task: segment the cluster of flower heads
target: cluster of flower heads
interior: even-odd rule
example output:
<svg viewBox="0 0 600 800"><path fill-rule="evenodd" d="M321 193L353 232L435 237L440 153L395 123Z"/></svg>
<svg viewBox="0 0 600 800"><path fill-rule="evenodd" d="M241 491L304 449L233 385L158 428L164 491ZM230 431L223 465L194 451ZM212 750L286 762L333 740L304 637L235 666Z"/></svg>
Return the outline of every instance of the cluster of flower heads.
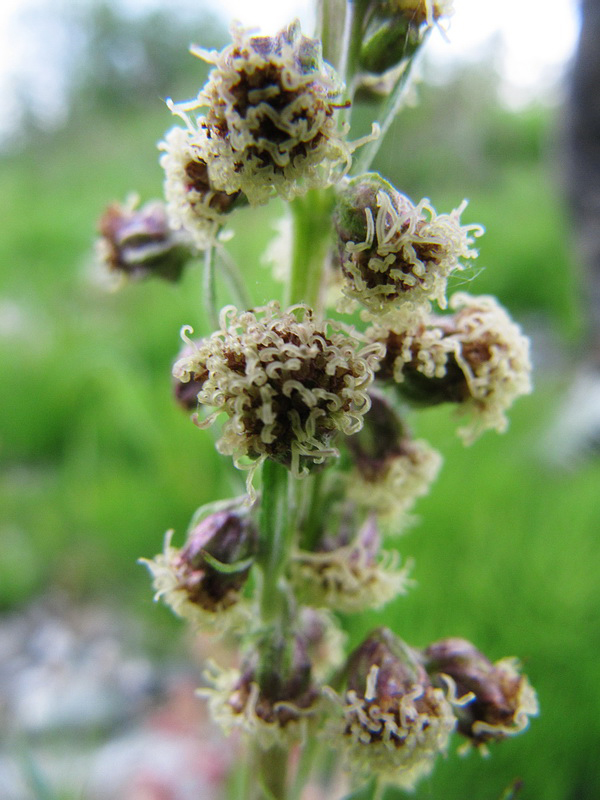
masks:
<svg viewBox="0 0 600 800"><path fill-rule="evenodd" d="M336 112L340 107L341 85L333 69L322 58L320 42L301 35L299 23L295 22L272 37L254 35L238 26L232 28L233 43L219 52L193 48L193 53L213 65L208 81L195 99L186 103L169 103L173 112L183 118L187 128L173 128L161 146L164 151L162 163L166 173L166 192L171 219L192 233L201 246L206 246L224 220L226 213L241 194L252 205L264 203L276 193L288 200L310 188L326 186L337 180L350 166L353 147L345 139L346 129L338 124ZM191 113L206 108L206 114L192 118Z"/></svg>
<svg viewBox="0 0 600 800"><path fill-rule="evenodd" d="M282 311L277 302L259 309L240 313L234 307L226 307L221 314L221 329L195 347L174 365L173 374L180 383L195 381L202 386L197 396L198 403L216 409L206 419L196 421L201 428L211 425L218 415L224 412L228 417L217 445L219 452L233 456L237 464L244 455L253 461L269 458L288 467L297 476L337 455L333 442L339 433L349 435L359 430L370 403L367 389L374 377L374 370L383 351L379 343L363 344L342 325L330 321L318 322L309 308L301 305Z"/></svg>
<svg viewBox="0 0 600 800"><path fill-rule="evenodd" d="M448 214L437 214L427 199L415 204L375 173L346 180L353 147L346 141L347 127L337 119L343 89L333 69L323 61L320 43L302 35L296 22L270 38L233 27L233 43L220 52L193 49L194 54L213 65L207 83L192 102L168 105L186 124L172 129L161 144L167 206L108 210L101 225L106 260L113 269L135 272L158 252L161 265L179 264L176 243L198 250L211 248L230 211L244 203L261 204L277 194L288 201L312 188L336 185L331 290L338 292L338 312L360 310L366 333L327 318L302 303L283 310L277 302L245 311L228 305L221 312L218 330L203 339L191 340L189 326L181 330L185 344L173 368L176 397L202 429L225 417L216 448L249 472L247 497L198 510L182 548L173 547L169 531L163 553L147 562L157 596L199 630L235 632L245 644L239 669L214 668L202 692L214 717L227 731L238 727L264 749L301 740L320 729L344 753L349 770L361 777L373 773L404 789L412 789L447 749L454 730L478 749L523 730L537 710L536 695L513 658L492 663L465 640L447 639L420 650L408 646L387 629L377 629L344 660L341 631L331 612L351 613L381 607L408 589L410 564L401 567L398 553L381 550L381 524L401 530L416 499L428 492L442 459L425 441L414 440L398 411L398 396L417 404L455 403L472 418L460 433L468 443L487 428L505 429L505 412L516 396L530 391L528 342L494 299L458 293L447 302L448 279L478 253L472 247L482 228L459 222L466 202ZM264 533L256 519L260 502L252 484L255 468L267 459L288 469L294 478L313 476L286 534L290 543L273 589L282 593L280 620L268 623L250 589L268 584ZM377 76L389 68L390 42L405 42L390 58L410 59L427 30L451 9L447 0L384 0L370 4L371 27L357 63ZM338 471L323 479L319 504L316 478L338 458ZM335 690L326 684L335 669Z"/></svg>
<svg viewBox="0 0 600 800"><path fill-rule="evenodd" d="M325 735L330 745L344 753L347 767L358 778L374 773L385 781L408 790L431 771L436 758L447 751L451 734L456 731L472 746L486 752L488 744L522 732L538 710L536 695L515 658L506 658L493 663L465 639L444 639L419 650L409 646L385 628L375 630L345 659L341 632L329 610L314 608L320 604L293 576L290 583L300 604L289 630L274 633L261 627L251 601L241 595L255 561L257 542L252 506L241 499L202 508L193 521L185 545L178 550L167 541L165 553L146 563L153 575L157 596L201 630L241 632L243 623L247 645L240 667L224 669L212 664L207 674L208 685L198 693L207 698L213 718L228 732L239 728L263 749L305 740L307 735ZM332 607L351 612L361 609L333 589L320 595ZM361 533L357 546L375 553L377 534L371 523ZM369 591L355 579L354 590L364 600ZM337 677L335 690L327 683L334 670ZM317 571L311 578L318 584Z"/></svg>
<svg viewBox="0 0 600 800"><path fill-rule="evenodd" d="M412 789L418 780L430 772L437 756L446 752L451 734L456 730L474 746L481 747L486 741L499 740L520 732L527 726L529 717L538 713L537 698L526 677L520 675L516 659L503 659L494 665L469 642L455 639L442 640L421 651L411 648L387 629L382 627L372 632L347 659L347 686L345 692L333 695L342 710L341 731L349 769L360 774L378 774L389 782L408 790Z"/></svg>

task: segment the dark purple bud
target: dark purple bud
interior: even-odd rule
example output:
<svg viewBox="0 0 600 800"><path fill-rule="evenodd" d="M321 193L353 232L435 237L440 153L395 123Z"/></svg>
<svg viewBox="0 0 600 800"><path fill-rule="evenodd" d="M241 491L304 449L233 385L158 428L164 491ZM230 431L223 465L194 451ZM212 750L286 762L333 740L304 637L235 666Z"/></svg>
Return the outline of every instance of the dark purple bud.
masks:
<svg viewBox="0 0 600 800"><path fill-rule="evenodd" d="M504 659L494 664L468 641L460 638L448 638L430 645L424 652L425 666L435 684L444 685L443 675L450 676L456 685L456 693L458 697L473 693L473 700L456 708L458 731L478 745L519 732L527 725L529 715L537 714L537 702L535 694L526 677L520 674L514 659Z"/></svg>
<svg viewBox="0 0 600 800"><path fill-rule="evenodd" d="M200 522L188 535L187 543L178 554L174 566L177 571L180 587L186 590L189 601L211 610L229 600L235 602L248 577L257 548L258 537L256 528L248 516L230 511L222 511L211 514Z"/></svg>
<svg viewBox="0 0 600 800"><path fill-rule="evenodd" d="M266 722L276 722L283 727L289 722L298 719L301 711L310 708L315 702L318 696L318 691L312 681L311 666L303 639L298 636L285 636L269 634L259 644L258 649L249 655L242 666L241 675L229 702L236 714L242 712L250 696L252 685L256 683L259 692L255 709L256 714Z"/></svg>
<svg viewBox="0 0 600 800"><path fill-rule="evenodd" d="M127 207L116 203L107 207L98 224L98 230L100 234L99 251L102 260L111 271L135 277L143 277L154 275L173 281L178 280L186 263L194 256L188 237L180 231L175 231L169 227L165 206L162 201L152 201L137 209L132 202Z"/></svg>

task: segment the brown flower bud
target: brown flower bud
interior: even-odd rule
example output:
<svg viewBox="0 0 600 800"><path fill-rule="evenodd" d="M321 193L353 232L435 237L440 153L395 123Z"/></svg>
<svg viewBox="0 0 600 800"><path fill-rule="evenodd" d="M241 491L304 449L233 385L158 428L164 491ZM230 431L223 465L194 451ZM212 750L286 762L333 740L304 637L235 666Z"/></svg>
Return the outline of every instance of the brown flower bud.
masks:
<svg viewBox="0 0 600 800"><path fill-rule="evenodd" d="M253 558L257 548L257 532L255 526L247 517L231 511L221 511L210 515L200 522L190 533L185 546L174 560L173 565L178 574L180 587L187 593L189 601L208 609L216 608L237 601L239 592L247 580L251 566L247 562ZM233 572L227 567L238 564L241 566Z"/></svg>
<svg viewBox="0 0 600 800"><path fill-rule="evenodd" d="M107 207L99 221L98 228L101 237L98 243L98 251L100 259L111 272L118 273L132 277L143 277L154 275L173 281L178 280L186 263L193 257L192 248L187 236L180 231L173 230L169 225L164 204L160 201L152 201L137 209L137 199L133 199L125 206L115 203Z"/></svg>
<svg viewBox="0 0 600 800"><path fill-rule="evenodd" d="M516 659L503 659L493 664L467 640L456 638L448 638L430 645L424 652L426 667L435 683L443 684L443 676L449 676L455 682L457 696L473 694L473 700L457 708L458 732L467 737L477 746L521 732L527 726L530 716L539 713L536 696L526 677L519 674Z"/></svg>
<svg viewBox="0 0 600 800"><path fill-rule="evenodd" d="M373 632L349 657L347 669L347 688L343 702L344 715L343 740L346 747L347 762L352 772L375 774L405 789L411 789L420 778L430 772L437 754L446 750L449 737L456 723L451 707L442 690L433 686L420 663L418 654L387 629L382 628Z"/></svg>
<svg viewBox="0 0 600 800"><path fill-rule="evenodd" d="M257 548L258 538L256 529L247 512L229 509L210 512L193 527L183 548L179 549L171 545L172 530L167 533L164 551L152 560L140 559L151 571L157 599L161 598L178 615L189 620L201 629L234 628L246 623L248 612L241 596L241 592L248 577ZM243 504L239 501L235 501L238 507Z"/></svg>
<svg viewBox="0 0 600 800"><path fill-rule="evenodd" d="M317 716L320 706L320 691L312 680L311 666L302 637L287 633L283 635L271 631L263 637L256 648L246 658L239 672L234 670L222 671L215 667L210 678L213 687L201 690L200 694L208 698L212 716L229 732L236 726L249 734L253 742L266 749L283 742L288 744L303 737L310 721Z"/></svg>

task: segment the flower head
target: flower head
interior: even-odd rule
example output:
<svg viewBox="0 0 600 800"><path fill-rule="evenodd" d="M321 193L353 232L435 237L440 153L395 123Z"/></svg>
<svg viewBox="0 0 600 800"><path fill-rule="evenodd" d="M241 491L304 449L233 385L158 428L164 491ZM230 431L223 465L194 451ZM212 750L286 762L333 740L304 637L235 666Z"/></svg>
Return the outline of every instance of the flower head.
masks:
<svg viewBox="0 0 600 800"><path fill-rule="evenodd" d="M241 728L259 746L266 749L283 742L288 744L304 737L309 723L318 715L320 708L320 692L312 679L311 668L302 637L294 636L284 640L277 637L264 649L261 657L257 651L252 651L245 659L240 670L222 670L213 666L208 676L212 687L200 690L199 694L208 698L212 718L218 722L227 733L236 728Z"/></svg>
<svg viewBox="0 0 600 800"><path fill-rule="evenodd" d="M417 309L428 308L431 301L437 301L442 308L446 306L445 295L448 275L463 268L460 259L476 257L477 252L471 248L472 236L481 234L480 226L461 226L459 219L465 203L449 214L437 214L427 200L423 200L416 206L375 173L355 178L346 182L339 196L335 219L338 241L339 263L342 275L342 291L347 300L340 308L350 310L358 303L376 316L390 311L412 313Z"/></svg>
<svg viewBox="0 0 600 800"><path fill-rule="evenodd" d="M418 780L432 770L435 757L446 751L450 734L457 724L450 703L441 689L433 686L413 651L386 628L375 630L348 658L348 685L342 700L343 715L341 739L346 751L346 762L351 771L360 774L377 775L386 781L408 790L412 789Z"/></svg>
<svg viewBox="0 0 600 800"><path fill-rule="evenodd" d="M237 464L243 455L254 461L267 457L288 466L296 476L338 454L332 444L338 433L351 434L359 430L369 405L367 389L373 378L373 370L381 353L380 345L361 347L355 335L336 323L315 321L311 310L304 306L295 306L282 313L277 302L263 308L241 313L229 306L221 313L221 329L203 341L192 355L176 362L173 373L175 378L184 383L199 375L207 376L198 395L199 403L217 409L198 425L208 427L222 411L229 417L217 446L221 453L233 455Z"/></svg>
<svg viewBox="0 0 600 800"><path fill-rule="evenodd" d="M410 564L400 568L398 551L380 551L380 537L375 518L370 516L353 541L348 543L324 540L315 551L297 550L290 566L290 579L295 592L300 601L347 613L353 613L370 608L380 608L401 594L405 594L410 583L408 576Z"/></svg>
<svg viewBox="0 0 600 800"><path fill-rule="evenodd" d="M192 238L197 248L205 249L213 243L220 227L225 223L227 215L240 195L239 191L228 192L216 189L209 176L207 162L207 143L202 134L203 130L193 133L188 129L174 127L167 134L160 147L164 152L159 161L165 172L165 182L164 186L168 214L172 225L186 230Z"/></svg>
<svg viewBox="0 0 600 800"><path fill-rule="evenodd" d="M288 200L312 187L328 185L350 166L351 149L345 141L335 118L341 87L333 69L323 61L320 42L303 36L297 21L272 37L254 35L238 26L232 28L233 43L219 52L193 48L194 54L214 65L207 83L194 102L172 105L172 110L184 117L190 129L192 145L198 142L212 187L229 194L242 191L251 204L264 203L274 192ZM187 113L207 106L207 114L192 122Z"/></svg>
<svg viewBox="0 0 600 800"><path fill-rule="evenodd" d="M205 629L233 627L241 622L245 610L240 606L241 592L248 577L257 545L257 532L246 511L227 510L214 511L203 518L190 530L185 546L181 549L171 546L172 530L167 533L164 553L149 561L143 560L152 574L157 598L161 598L176 614L193 622L197 627Z"/></svg>
<svg viewBox="0 0 600 800"><path fill-rule="evenodd" d="M412 439L393 408L381 393L370 390L371 408L365 418L363 429L355 436L347 439L347 447L351 454L354 466L348 477L348 497L362 507L370 509L381 519L399 519L409 511L418 497L425 495L438 474L442 461L440 454L425 441Z"/></svg>
<svg viewBox="0 0 600 800"><path fill-rule="evenodd" d="M456 293L449 302L455 314L447 316L425 316L408 324L401 322L388 329L375 325L368 334L385 343L387 352L378 377L396 381L403 395L418 404L431 405L443 402L459 403L461 411L470 415L470 423L458 430L465 443L471 443L484 431L491 428L503 432L509 424L505 413L517 397L531 391L531 368L528 339L492 296L474 297L465 293Z"/></svg>
<svg viewBox="0 0 600 800"><path fill-rule="evenodd" d="M472 700L457 710L458 732L467 737L475 746L485 749L486 743L503 739L521 732L528 726L529 717L538 713L538 705L535 692L526 677L520 674L518 661L513 658L504 658L493 664L467 640L450 638L432 644L425 651L426 666L434 681L439 681L441 675L449 676L455 683L458 694L472 693Z"/></svg>
<svg viewBox="0 0 600 800"><path fill-rule="evenodd" d="M114 274L135 278L156 275L172 281L178 280L185 265L192 257L193 246L189 238L178 226L170 227L164 204L158 200L149 202L139 208L139 198L132 195L124 205L114 203L107 207L99 221L98 228L100 235L97 245L98 258Z"/></svg>
<svg viewBox="0 0 600 800"><path fill-rule="evenodd" d="M448 17L452 12L452 0L379 0L370 6L370 14L360 53L360 65L370 73L381 74L398 66L405 67L407 59L413 56L423 43L428 30L443 17Z"/></svg>

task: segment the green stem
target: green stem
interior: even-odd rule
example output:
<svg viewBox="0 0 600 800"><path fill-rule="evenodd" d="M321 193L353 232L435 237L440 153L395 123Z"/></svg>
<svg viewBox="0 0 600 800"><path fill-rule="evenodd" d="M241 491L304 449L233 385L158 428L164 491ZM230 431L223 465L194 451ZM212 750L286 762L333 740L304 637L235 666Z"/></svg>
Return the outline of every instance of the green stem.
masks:
<svg viewBox="0 0 600 800"><path fill-rule="evenodd" d="M291 477L287 468L270 460L266 460L263 466L262 479L262 493L260 517L259 549L257 560L263 574L260 609L263 623L277 623L285 616L287 603L285 594L279 584L288 560L292 537L294 530L291 521L294 517L291 507Z"/></svg>
<svg viewBox="0 0 600 800"><path fill-rule="evenodd" d="M281 658L279 643L285 639L289 628L290 604L288 592L283 579L289 557L295 529L296 507L293 478L286 467L270 460L265 460L262 472L262 491L259 524L259 545L257 562L262 572L260 595L260 612L262 636L258 643L260 661L259 672L266 666L267 676L274 668L273 659ZM258 777L258 791L257 800L284 800L286 796L287 780L288 750L280 746L274 746L265 751L255 746L253 759Z"/></svg>
<svg viewBox="0 0 600 800"><path fill-rule="evenodd" d="M203 281L203 300L206 314L212 330L217 330L219 327L219 319L216 304L216 291L215 280L214 257L214 247L211 246L205 250Z"/></svg>
<svg viewBox="0 0 600 800"><path fill-rule="evenodd" d="M331 237L331 216L334 200L332 190L311 190L304 196L295 200L290 203L293 223L293 237L292 268L287 292L286 305L305 303L318 314L322 311L323 296L323 274Z"/></svg>
<svg viewBox="0 0 600 800"><path fill-rule="evenodd" d="M303 747L298 766L290 794L290 800L300 800L302 792L307 783L315 760L317 756L321 751L322 745L318 737L313 735L306 742Z"/></svg>
<svg viewBox="0 0 600 800"><path fill-rule="evenodd" d="M224 277L229 287L233 301L240 310L246 310L252 307L252 302L248 291L240 270L234 260L224 247L218 245L218 253L223 270Z"/></svg>
<svg viewBox="0 0 600 800"><path fill-rule="evenodd" d="M347 30L345 58L343 64L342 78L346 86L346 98L352 101L356 87L356 77L359 71L359 62L365 27L365 18L368 7L368 0L349 0L347 14Z"/></svg>
<svg viewBox="0 0 600 800"><path fill-rule="evenodd" d="M316 38L322 42L323 58L339 72L344 59L343 42L339 34L344 25L344 21L347 7L347 0L318 0L317 7L317 13Z"/></svg>
<svg viewBox="0 0 600 800"><path fill-rule="evenodd" d="M312 551L317 543L323 527L323 493L324 473L320 471L308 477L304 480L306 492L306 496L305 513L302 525L300 545L304 550Z"/></svg>
<svg viewBox="0 0 600 800"><path fill-rule="evenodd" d="M380 128L380 135L366 144L360 149L358 157L354 161L351 171L352 176L368 172L389 128L399 112L402 103L403 93L410 75L415 56L413 55L407 62L405 68L398 79L392 90L383 103L377 116ZM423 44L429 32L428 30L424 35Z"/></svg>
<svg viewBox="0 0 600 800"><path fill-rule="evenodd" d="M258 778L255 796L256 800L284 800L287 796L287 780L288 750L277 745L265 750L256 748L254 762L257 766Z"/></svg>

